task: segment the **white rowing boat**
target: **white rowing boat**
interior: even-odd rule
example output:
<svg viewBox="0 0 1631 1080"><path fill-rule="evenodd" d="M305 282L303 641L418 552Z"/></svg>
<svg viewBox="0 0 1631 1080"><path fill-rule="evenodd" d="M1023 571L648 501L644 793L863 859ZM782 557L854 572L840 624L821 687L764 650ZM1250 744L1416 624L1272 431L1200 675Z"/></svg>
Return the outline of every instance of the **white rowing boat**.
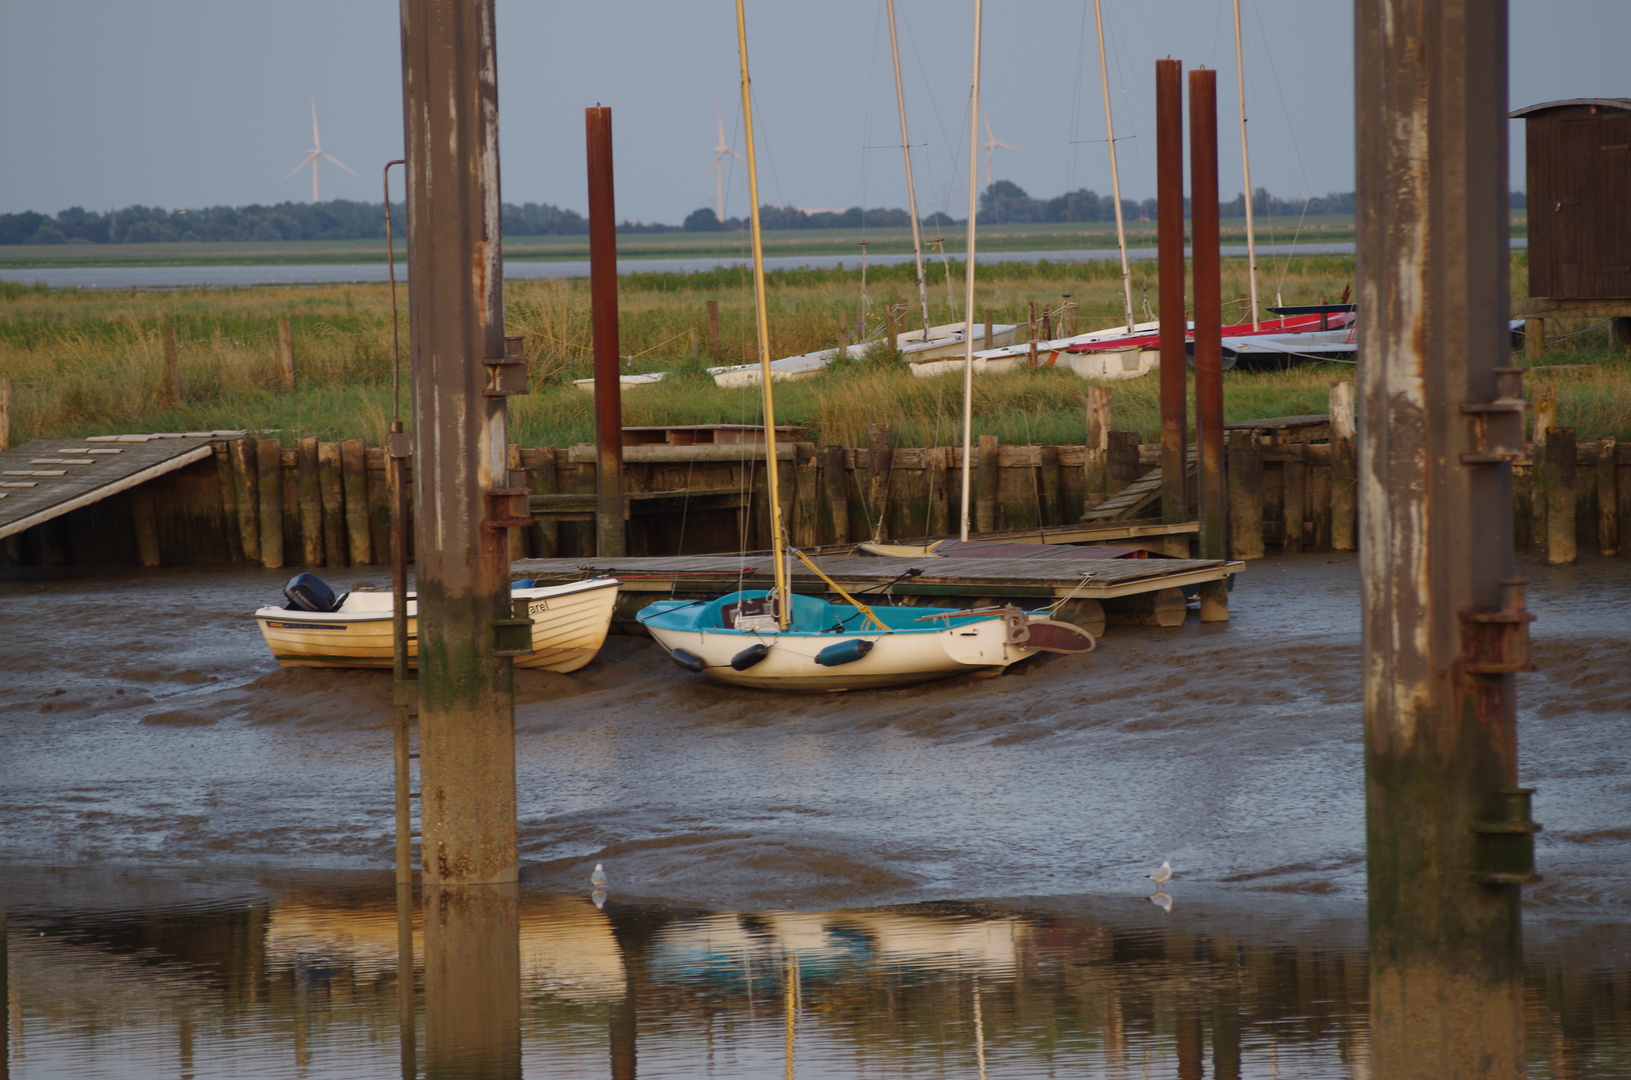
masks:
<svg viewBox="0 0 1631 1080"><path fill-rule="evenodd" d="M946 356L962 357L964 349L961 323L930 327L927 334L921 330L904 332L896 336L896 348L904 360L913 364ZM808 377L824 369L840 357L840 350L836 347L773 360L769 365L772 381L780 381ZM726 387L759 386L762 380L762 365L756 363L708 368L717 385ZM1019 327L1010 323L992 326L992 343L1006 345L1012 341ZM853 360L862 359L877 342L862 342L845 347L841 354ZM976 335L983 335L983 330L976 328Z"/></svg>
<svg viewBox="0 0 1631 1080"><path fill-rule="evenodd" d="M976 672L996 673L1041 651L1081 653L1093 650L1096 641L1082 628L1012 607L972 610L901 607L866 608L795 594L785 628L779 623L773 591L749 590L727 594L711 601L658 601L641 610L636 618L680 667L731 685L795 691L835 691L905 685Z"/></svg>
<svg viewBox="0 0 1631 1080"><path fill-rule="evenodd" d="M254 616L273 655L282 666L391 668L393 661L392 620L393 594L389 591L354 591L338 599L331 610L317 611L293 607L266 606L257 610ZM514 657L514 667L561 672L575 671L588 663L602 647L608 631L619 584L615 578L598 578L556 586L512 588L512 598L526 599L532 623L531 654ZM409 664L417 666L417 602L411 593L407 602Z"/></svg>

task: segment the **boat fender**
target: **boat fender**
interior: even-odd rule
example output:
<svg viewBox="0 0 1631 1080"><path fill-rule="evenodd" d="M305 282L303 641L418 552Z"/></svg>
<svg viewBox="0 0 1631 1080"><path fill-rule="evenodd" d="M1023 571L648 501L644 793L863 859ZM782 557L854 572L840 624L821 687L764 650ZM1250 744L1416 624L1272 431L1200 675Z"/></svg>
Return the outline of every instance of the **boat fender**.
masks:
<svg viewBox="0 0 1631 1080"><path fill-rule="evenodd" d="M732 658L730 665L734 670L741 671L747 670L765 659L770 650L769 646L759 642L739 652Z"/></svg>
<svg viewBox="0 0 1631 1080"><path fill-rule="evenodd" d="M697 673L703 672L707 665L703 659L682 649L673 649L670 654L670 659L683 669Z"/></svg>
<svg viewBox="0 0 1631 1080"><path fill-rule="evenodd" d="M862 658L872 651L874 642L864 639L853 639L824 647L815 657L816 663L821 666L834 667L853 662Z"/></svg>

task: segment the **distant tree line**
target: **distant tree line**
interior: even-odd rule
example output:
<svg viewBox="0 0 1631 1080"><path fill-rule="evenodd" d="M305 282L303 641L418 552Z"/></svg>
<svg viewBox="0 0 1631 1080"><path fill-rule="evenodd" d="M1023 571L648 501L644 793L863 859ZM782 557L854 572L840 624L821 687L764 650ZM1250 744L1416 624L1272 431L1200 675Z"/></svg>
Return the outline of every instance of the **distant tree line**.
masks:
<svg viewBox="0 0 1631 1080"><path fill-rule="evenodd" d="M384 238L383 204L335 200L313 204L301 202L170 211L138 204L104 214L74 206L52 217L35 211L0 215L0 245L29 244L376 239ZM1033 198L1012 181L1000 180L986 187L980 199L979 223L1060 223L1114 220L1115 200L1086 188L1047 199ZM903 208L808 212L791 206L766 206L759 211L764 228L780 230L907 227L912 219ZM528 203L502 205L503 230L507 237L587 234L588 220L577 212L550 204ZM1267 218L1354 213L1355 192L1335 192L1309 199L1276 197L1261 187L1253 195L1254 214ZM680 226L626 221L618 225L618 233L699 232L733 232L747 230L747 221L733 216L721 221L713 209L704 207L689 214ZM1158 201L1122 199L1123 216L1130 221L1157 219ZM1219 205L1221 217L1244 217L1245 195ZM936 213L921 222L929 228L965 224L965 220ZM393 233L405 237L406 214L403 204L392 204ZM1513 209L1527 206L1524 192L1510 192L1509 204Z"/></svg>

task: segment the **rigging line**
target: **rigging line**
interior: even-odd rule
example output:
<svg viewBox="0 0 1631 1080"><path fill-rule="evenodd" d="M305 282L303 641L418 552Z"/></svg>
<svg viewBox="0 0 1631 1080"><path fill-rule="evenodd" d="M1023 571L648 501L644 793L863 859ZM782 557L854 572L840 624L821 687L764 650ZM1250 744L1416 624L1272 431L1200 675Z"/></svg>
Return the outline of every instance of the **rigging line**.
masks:
<svg viewBox="0 0 1631 1080"><path fill-rule="evenodd" d="M1073 136L1079 133L1080 127L1081 103L1085 49L1086 45L1087 6L1092 0L1083 0L1082 16L1078 39L1078 47L1069 134ZM1067 194L1066 211L1067 223L1071 223L1071 209L1073 204L1069 199L1069 193L1075 191L1075 173L1078 153L1073 149L1066 154L1067 172L1065 188ZM1076 237L1072 230L1068 235L1066 252L1067 256L1075 254L1075 246L1072 242ZM1077 146L1076 140L1066 140L1067 147Z"/></svg>

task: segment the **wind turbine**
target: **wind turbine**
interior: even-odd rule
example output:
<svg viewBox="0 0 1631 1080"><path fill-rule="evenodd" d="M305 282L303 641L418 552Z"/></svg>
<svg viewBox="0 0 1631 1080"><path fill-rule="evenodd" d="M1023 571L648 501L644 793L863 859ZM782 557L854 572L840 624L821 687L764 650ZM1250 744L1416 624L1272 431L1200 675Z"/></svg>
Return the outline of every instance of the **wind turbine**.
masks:
<svg viewBox="0 0 1631 1080"><path fill-rule="evenodd" d="M716 117L718 125L717 141L713 151L714 156L712 162L702 171L696 182L700 182L710 170L716 171L716 190L717 216L720 221L724 222L723 197L723 162L730 157L746 161L726 142L721 113L716 99Z"/></svg>
<svg viewBox="0 0 1631 1080"><path fill-rule="evenodd" d="M981 118L984 122L986 136L982 146L986 155L987 188L995 181L992 172L992 154L999 149L1003 149L1029 153L1029 150L998 141L994 138L988 117L983 114Z"/></svg>
<svg viewBox="0 0 1631 1080"><path fill-rule="evenodd" d="M318 159L325 159L354 176L358 175L348 166L321 150L317 119L315 112L315 103L313 98L311 108L314 146L307 153L303 161L287 174L284 179L285 181L309 165L312 173L312 201L315 205L319 200Z"/></svg>

